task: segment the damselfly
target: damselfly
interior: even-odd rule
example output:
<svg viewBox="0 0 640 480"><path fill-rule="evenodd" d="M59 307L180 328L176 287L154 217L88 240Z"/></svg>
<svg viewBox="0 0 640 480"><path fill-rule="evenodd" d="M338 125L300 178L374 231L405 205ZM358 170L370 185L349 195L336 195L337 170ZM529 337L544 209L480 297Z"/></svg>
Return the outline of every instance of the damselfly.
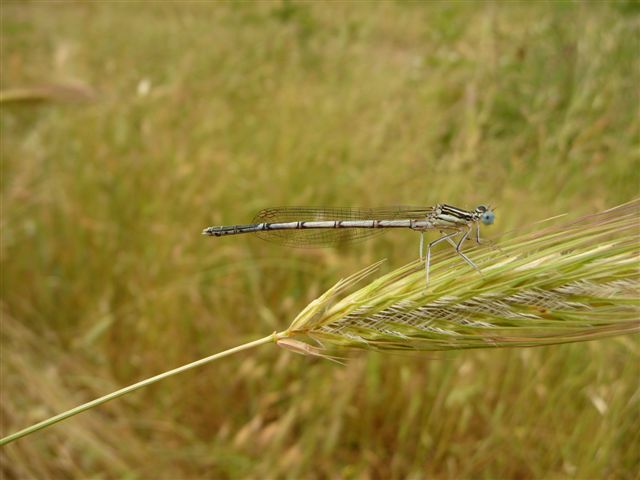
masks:
<svg viewBox="0 0 640 480"><path fill-rule="evenodd" d="M432 247L444 241L452 245L458 255L474 269L481 271L461 250L464 241L472 235L475 226L475 241L480 244L480 224L490 225L494 222L495 214L490 206L480 205L473 210L467 210L444 204L439 204L433 207L385 207L365 209L353 208L289 207L268 208L259 212L250 224L226 226L214 226L203 229L203 235L220 236L253 233L264 239L295 247L329 246L366 239L391 228L405 228L420 232L420 244L419 251L420 259L425 262L426 280L428 285ZM424 233L430 230L440 231L441 237L428 243L426 257L424 255Z"/></svg>

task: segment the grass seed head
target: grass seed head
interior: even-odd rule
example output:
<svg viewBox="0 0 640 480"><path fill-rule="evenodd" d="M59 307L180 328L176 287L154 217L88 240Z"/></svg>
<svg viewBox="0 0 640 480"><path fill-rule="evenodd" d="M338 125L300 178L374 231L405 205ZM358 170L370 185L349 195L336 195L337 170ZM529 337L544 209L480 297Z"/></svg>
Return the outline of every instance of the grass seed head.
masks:
<svg viewBox="0 0 640 480"><path fill-rule="evenodd" d="M496 347L527 347L581 341L640 331L640 199L615 208L560 225L505 236L498 251L476 246L471 251L482 271L480 275L461 266L455 256L436 258L432 265L432 283L425 289L423 262L417 261L386 274L347 296L344 292L378 269L379 262L338 283L304 309L284 333L284 337L303 336L313 339L324 348L353 348L383 350L413 350L432 351Z"/></svg>

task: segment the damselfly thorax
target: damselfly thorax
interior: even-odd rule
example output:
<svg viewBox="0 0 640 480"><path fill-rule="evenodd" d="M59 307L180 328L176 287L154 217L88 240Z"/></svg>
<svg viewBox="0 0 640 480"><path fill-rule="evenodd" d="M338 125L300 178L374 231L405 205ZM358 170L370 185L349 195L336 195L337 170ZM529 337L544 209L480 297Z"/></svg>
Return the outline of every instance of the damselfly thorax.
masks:
<svg viewBox="0 0 640 480"><path fill-rule="evenodd" d="M226 226L212 226L203 230L202 234L216 237L249 233L254 233L261 238L294 247L308 247L329 246L366 239L392 228L401 228L414 230L420 232L420 259L425 261L426 278L428 283L432 247L443 241L450 243L458 254L471 266L479 271L478 267L461 251L462 244L472 233L475 227L475 241L480 244L480 224L491 225L496 217L491 207L481 205L472 210L466 210L446 204L439 204L433 207L419 207L401 206L364 209L356 208L291 207L268 208L259 212L250 224ZM438 230L442 236L428 244L426 257L423 256L424 246L424 231Z"/></svg>

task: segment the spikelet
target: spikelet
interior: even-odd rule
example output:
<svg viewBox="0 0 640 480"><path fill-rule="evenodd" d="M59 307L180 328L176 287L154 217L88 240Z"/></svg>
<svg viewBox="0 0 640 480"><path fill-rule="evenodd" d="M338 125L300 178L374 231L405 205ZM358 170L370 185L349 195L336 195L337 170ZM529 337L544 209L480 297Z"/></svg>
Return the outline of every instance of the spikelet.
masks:
<svg viewBox="0 0 640 480"><path fill-rule="evenodd" d="M475 348L524 347L583 341L640 331L640 199L566 224L542 229L538 226L529 233L505 235L498 250L482 246L467 250L481 269L481 275L470 269L454 255L436 259L431 266L431 284L425 289L424 264L417 261L384 275L349 295L344 293L378 268L378 263L338 283L302 311L287 330L278 335L280 339L314 340L320 347L309 345L310 351L319 356L321 351L340 349L411 350L434 351ZM298 353L305 350L296 342Z"/></svg>

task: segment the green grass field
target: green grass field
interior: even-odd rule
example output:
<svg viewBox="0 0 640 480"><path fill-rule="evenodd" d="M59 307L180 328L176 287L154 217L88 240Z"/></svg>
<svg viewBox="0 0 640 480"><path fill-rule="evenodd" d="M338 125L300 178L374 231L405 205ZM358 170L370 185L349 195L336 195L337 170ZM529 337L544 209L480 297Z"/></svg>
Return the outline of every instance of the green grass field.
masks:
<svg viewBox="0 0 640 480"><path fill-rule="evenodd" d="M249 222L258 209L276 205L365 206L446 202L468 208L484 202L497 206L495 226L482 230L486 239L558 214L586 215L630 200L640 195L640 5L635 2L464 3L368 2L234 2L177 4L1 2L1 91L59 85L90 91L92 95L6 98L1 106L2 203L1 404L2 436L133 382L286 327L307 304L340 279L384 257L383 273L417 258L418 237L410 232L392 232L381 239L336 250L291 250L246 236L215 239L200 236L203 226ZM149 387L1 448L2 478L249 479L531 478L638 479L640 468L640 343L636 335L593 342L533 349L467 351L433 354L357 353L343 366L265 346Z"/></svg>

